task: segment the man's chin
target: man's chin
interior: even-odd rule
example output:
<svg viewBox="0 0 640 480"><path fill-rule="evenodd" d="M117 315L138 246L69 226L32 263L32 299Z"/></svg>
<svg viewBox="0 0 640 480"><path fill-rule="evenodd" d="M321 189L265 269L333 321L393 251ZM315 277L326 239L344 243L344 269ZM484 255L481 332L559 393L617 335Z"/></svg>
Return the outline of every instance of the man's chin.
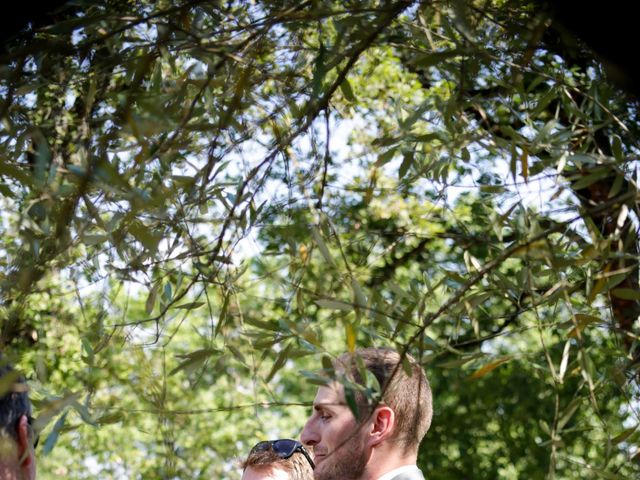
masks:
<svg viewBox="0 0 640 480"><path fill-rule="evenodd" d="M314 474L314 479L319 480L331 480L331 475L329 472L327 467L330 467L322 460L324 459L319 459L319 461L315 463Z"/></svg>
<svg viewBox="0 0 640 480"><path fill-rule="evenodd" d="M315 478L325 479L326 478L334 478L330 472L336 470L335 466L331 460L327 455L319 455L314 458L315 467L314 472Z"/></svg>
<svg viewBox="0 0 640 480"><path fill-rule="evenodd" d="M350 445L350 449L344 448L339 448L328 453L324 452L320 454L314 451L314 462L317 466L314 470L314 478L317 480L354 480L360 478L366 467L367 460L365 455L364 446L358 445Z"/></svg>
<svg viewBox="0 0 640 480"><path fill-rule="evenodd" d="M344 459L337 459L321 456L314 460L316 466L314 470L314 478L317 480L352 480L358 477L362 470L354 469L350 463L344 461Z"/></svg>

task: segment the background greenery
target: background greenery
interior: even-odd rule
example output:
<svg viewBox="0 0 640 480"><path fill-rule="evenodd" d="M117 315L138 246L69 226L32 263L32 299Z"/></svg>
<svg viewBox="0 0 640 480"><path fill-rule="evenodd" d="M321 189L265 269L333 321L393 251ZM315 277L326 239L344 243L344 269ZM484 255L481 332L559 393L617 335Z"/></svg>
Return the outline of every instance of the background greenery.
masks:
<svg viewBox="0 0 640 480"><path fill-rule="evenodd" d="M38 452L40 478L240 478L235 463L259 439L297 435L309 411L322 358L359 346L392 345L421 359L435 391L435 420L418 459L430 479L473 478L633 478L640 472L638 398L638 207L637 203L638 107L632 73L588 36L576 35L560 11L541 2L498 0L468 1L115 1L100 3L80 0L62 3L4 42L0 72L0 235L0 348L28 376L44 445Z"/></svg>

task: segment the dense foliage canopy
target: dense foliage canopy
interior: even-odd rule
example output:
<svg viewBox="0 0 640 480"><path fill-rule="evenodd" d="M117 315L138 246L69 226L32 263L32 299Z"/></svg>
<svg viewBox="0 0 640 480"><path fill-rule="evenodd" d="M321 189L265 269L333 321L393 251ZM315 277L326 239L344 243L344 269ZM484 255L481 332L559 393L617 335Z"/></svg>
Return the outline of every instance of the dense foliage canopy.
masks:
<svg viewBox="0 0 640 480"><path fill-rule="evenodd" d="M0 72L0 250L0 348L29 378L44 446L38 452L41 478L240 478L235 462L259 439L298 436L318 381L322 360L357 346L391 345L420 359L431 379L436 402L433 427L422 446L418 461L430 479L631 478L640 472L638 228L638 101L616 85L589 46L563 28L542 2L501 0L367 1L232 1L125 0L106 2L77 1L62 5L45 24L35 23L4 43Z"/></svg>

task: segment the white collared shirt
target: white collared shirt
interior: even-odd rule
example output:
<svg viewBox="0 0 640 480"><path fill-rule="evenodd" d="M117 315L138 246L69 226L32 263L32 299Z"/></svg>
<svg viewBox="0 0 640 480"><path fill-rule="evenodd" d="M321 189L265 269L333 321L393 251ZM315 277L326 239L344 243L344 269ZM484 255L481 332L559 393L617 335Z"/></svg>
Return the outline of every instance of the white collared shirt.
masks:
<svg viewBox="0 0 640 480"><path fill-rule="evenodd" d="M377 479L380 480L391 480L396 476L403 473L411 473L420 472L416 465L406 465L386 473Z"/></svg>

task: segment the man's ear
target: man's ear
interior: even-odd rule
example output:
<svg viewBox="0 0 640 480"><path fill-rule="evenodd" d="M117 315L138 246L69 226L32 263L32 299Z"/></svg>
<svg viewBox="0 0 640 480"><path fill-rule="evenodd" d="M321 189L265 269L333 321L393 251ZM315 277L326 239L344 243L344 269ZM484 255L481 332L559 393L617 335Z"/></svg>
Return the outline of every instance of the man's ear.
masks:
<svg viewBox="0 0 640 480"><path fill-rule="evenodd" d="M18 421L17 429L18 451L20 462L23 467L29 466L33 460L32 455L32 451L30 448L29 429L28 420L26 415L21 415Z"/></svg>
<svg viewBox="0 0 640 480"><path fill-rule="evenodd" d="M369 438L371 446L377 445L392 435L395 425L395 412L390 407L382 405L376 408L373 413L371 419L370 433Z"/></svg>

